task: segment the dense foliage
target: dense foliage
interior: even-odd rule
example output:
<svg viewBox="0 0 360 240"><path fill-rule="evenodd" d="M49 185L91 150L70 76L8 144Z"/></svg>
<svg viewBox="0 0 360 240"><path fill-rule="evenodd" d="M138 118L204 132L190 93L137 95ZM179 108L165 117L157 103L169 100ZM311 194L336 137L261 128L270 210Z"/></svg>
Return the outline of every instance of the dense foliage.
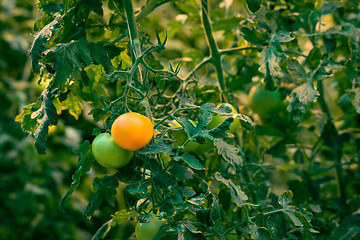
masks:
<svg viewBox="0 0 360 240"><path fill-rule="evenodd" d="M2 102L0 144L2 192L0 196L0 236L6 239L31 238L57 239L106 239L135 239L135 226L159 218L165 221L153 239L356 239L360 237L359 161L360 131L360 78L359 74L360 46L360 1L284 0L259 1L255 0L194 1L155 0L149 1L107 0L39 0L34 8L25 1L6 1L1 6L0 95ZM114 119L127 112L137 112L148 117L154 123L154 137L146 147L135 151L132 159L126 166L116 169L101 167L94 159L92 144L95 137L105 132L110 133ZM254 86L262 88L260 95L249 94ZM228 130L235 120L241 123L236 131ZM18 124L13 123L15 116L23 131L33 137L23 137ZM30 31L34 33L31 46L27 45ZM215 126L208 127L214 118L221 119ZM24 53L29 48L29 59Z"/></svg>

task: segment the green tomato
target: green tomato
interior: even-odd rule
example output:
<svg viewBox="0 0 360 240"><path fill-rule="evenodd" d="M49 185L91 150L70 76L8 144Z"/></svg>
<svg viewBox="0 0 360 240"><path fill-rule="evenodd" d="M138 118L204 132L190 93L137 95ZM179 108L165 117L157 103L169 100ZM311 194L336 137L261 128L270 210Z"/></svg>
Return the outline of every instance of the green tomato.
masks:
<svg viewBox="0 0 360 240"><path fill-rule="evenodd" d="M263 84L258 84L254 86L253 86L250 91L248 96L249 106L252 110L252 111L256 113L261 117L265 118L269 117L277 112L281 110L282 104L282 102L280 94L278 91L269 91L265 89L265 85Z"/></svg>
<svg viewBox="0 0 360 240"><path fill-rule="evenodd" d="M136 236L137 240L152 240L159 230L162 225L164 225L165 222L162 220L157 219L159 218L153 217L150 222L146 223L141 223L139 222L136 224L135 231Z"/></svg>
<svg viewBox="0 0 360 240"><path fill-rule="evenodd" d="M115 142L110 134L106 133L101 133L95 138L92 144L92 150L95 160L101 165L108 168L119 168L124 166L129 163L133 156L134 152L126 150L118 146Z"/></svg>
<svg viewBox="0 0 360 240"><path fill-rule="evenodd" d="M179 129L173 129L169 130L170 134L172 135L175 140L174 146L179 146L183 145L188 138L188 136L187 134L182 127L176 120L172 120L169 125L172 127L177 128ZM189 141L185 146L185 148L181 151L186 152L191 152L195 150L199 145L200 144L194 141ZM191 120L189 121L195 126L196 124Z"/></svg>
<svg viewBox="0 0 360 240"><path fill-rule="evenodd" d="M196 153L201 154L207 152L213 151L214 147L213 141L207 138L206 139L204 144L199 144L199 145L196 149Z"/></svg>
<svg viewBox="0 0 360 240"><path fill-rule="evenodd" d="M228 103L224 103L220 104L216 107L225 106L229 107L232 111L231 113L223 115L214 115L212 119L208 124L206 127L208 130L212 129L216 127L226 120L228 118L234 114L237 114L237 111L234 106ZM238 118L234 118L234 120L232 124L230 125L229 130L228 130L225 132L231 133L235 133L238 129L240 126L240 121Z"/></svg>

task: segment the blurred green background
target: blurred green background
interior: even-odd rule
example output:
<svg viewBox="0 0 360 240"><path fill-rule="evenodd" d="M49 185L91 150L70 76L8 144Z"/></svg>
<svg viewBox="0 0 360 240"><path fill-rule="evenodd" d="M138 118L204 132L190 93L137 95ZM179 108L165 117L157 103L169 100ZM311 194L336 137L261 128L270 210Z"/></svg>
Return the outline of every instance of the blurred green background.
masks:
<svg viewBox="0 0 360 240"><path fill-rule="evenodd" d="M81 134L91 132L94 126L86 119L81 119L82 126L76 125L76 120L71 116L64 113L58 125L50 129L48 139L48 148L46 156L37 154L34 147L33 137L27 136L21 129L20 124L15 122L14 118L22 111L22 107L36 101L44 87L44 83L38 84L38 78L32 74L30 57L28 51L31 45L34 21L38 18L39 11L35 6L35 1L23 0L0 0L0 120L0 239L12 240L17 239L90 239L96 231L108 218L112 211L103 211L90 221L84 218L82 214L92 193L91 181L84 181L72 197L71 206L67 206L67 212L63 213L58 210L60 200L72 181L71 175L77 168L77 158L73 151L83 139L89 137Z"/></svg>

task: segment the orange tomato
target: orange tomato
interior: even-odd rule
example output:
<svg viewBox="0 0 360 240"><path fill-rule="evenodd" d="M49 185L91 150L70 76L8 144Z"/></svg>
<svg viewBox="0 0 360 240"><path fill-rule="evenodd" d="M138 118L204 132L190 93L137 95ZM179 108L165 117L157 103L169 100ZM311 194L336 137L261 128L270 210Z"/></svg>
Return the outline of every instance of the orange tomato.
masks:
<svg viewBox="0 0 360 240"><path fill-rule="evenodd" d="M111 134L115 142L122 148L131 151L135 151L141 149L149 143L153 136L154 131L153 124L150 119L138 113L134 112L130 112L121 115L113 122L111 130Z"/></svg>

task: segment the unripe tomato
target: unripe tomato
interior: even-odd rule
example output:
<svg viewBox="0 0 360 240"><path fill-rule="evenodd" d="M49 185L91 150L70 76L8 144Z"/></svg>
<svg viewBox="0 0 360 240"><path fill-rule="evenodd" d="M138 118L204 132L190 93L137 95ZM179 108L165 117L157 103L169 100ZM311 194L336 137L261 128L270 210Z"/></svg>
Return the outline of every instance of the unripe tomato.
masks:
<svg viewBox="0 0 360 240"><path fill-rule="evenodd" d="M188 138L188 136L187 134L182 127L176 120L172 120L169 125L172 127L176 128L180 128L178 129L173 129L169 130L169 133L173 136L176 141L175 140L174 146L179 146L183 145ZM189 141L185 146L185 148L181 151L186 152L190 152L195 150L199 145L200 144L194 141ZM191 120L189 121L195 126L196 124Z"/></svg>
<svg viewBox="0 0 360 240"><path fill-rule="evenodd" d="M281 97L279 92L277 91L269 91L265 89L265 85L263 84L258 84L254 86L253 86L250 91L248 96L249 106L254 112L265 118L270 116L281 109L282 103Z"/></svg>
<svg viewBox="0 0 360 240"><path fill-rule="evenodd" d="M209 124L205 127L209 130L212 129L216 127L228 118L234 114L237 114L237 111L234 106L228 103L224 103L220 104L216 107L225 106L229 107L232 111L231 113L224 115L214 115L212 119ZM239 127L240 125L240 121L238 118L234 117L234 121L233 122L230 126L229 130L228 130L225 132L231 133L235 133Z"/></svg>
<svg viewBox="0 0 360 240"><path fill-rule="evenodd" d="M111 133L115 142L121 147L130 151L135 151L140 149L144 147L149 143L153 136L154 131L153 124L150 119L138 113L134 112L130 112L121 115L112 123Z"/></svg>
<svg viewBox="0 0 360 240"><path fill-rule="evenodd" d="M96 136L92 144L92 150L95 160L101 165L108 168L119 168L124 166L130 162L134 154L132 151L125 150L117 145L114 141L111 135L107 133L103 133Z"/></svg>
<svg viewBox="0 0 360 240"><path fill-rule="evenodd" d="M165 222L162 220L157 219L159 218L153 217L150 222L146 223L141 223L139 222L136 224L135 231L136 236L137 240L152 240L159 230L162 225L164 225Z"/></svg>
<svg viewBox="0 0 360 240"><path fill-rule="evenodd" d="M201 154L207 152L213 151L214 147L213 141L207 138L206 137L205 142L206 143L200 144L199 145L196 149L196 153Z"/></svg>

